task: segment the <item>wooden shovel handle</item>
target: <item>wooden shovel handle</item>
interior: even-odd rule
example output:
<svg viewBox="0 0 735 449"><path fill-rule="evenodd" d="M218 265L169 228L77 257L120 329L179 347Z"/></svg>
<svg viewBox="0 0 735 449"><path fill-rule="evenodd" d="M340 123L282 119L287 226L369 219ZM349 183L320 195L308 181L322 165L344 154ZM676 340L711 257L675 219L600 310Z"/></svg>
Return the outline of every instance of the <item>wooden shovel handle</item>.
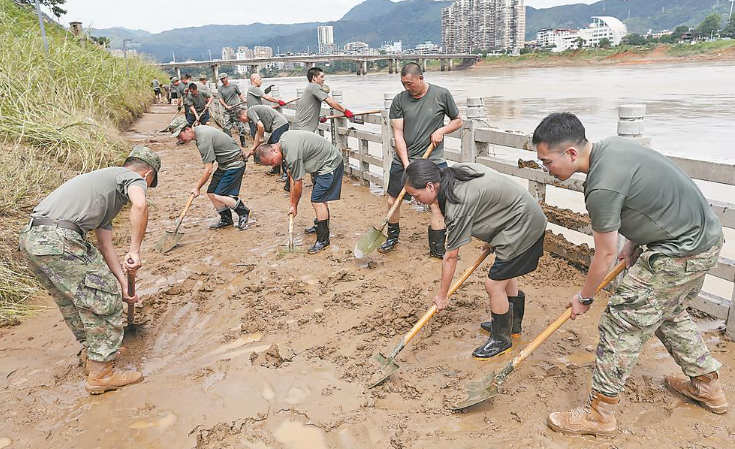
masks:
<svg viewBox="0 0 735 449"><path fill-rule="evenodd" d="M361 112L357 113L353 113L353 116L368 115L381 113L383 111L379 110L373 110L371 111ZM345 115L341 114L338 114L334 115L330 115L325 117L325 119L346 118L347 118Z"/></svg>
<svg viewBox="0 0 735 449"><path fill-rule="evenodd" d="M572 310L568 308L538 336L529 344L513 359L512 364L514 368L522 362L550 336L564 324L571 316ZM597 288L595 294L599 293L603 288L622 272L625 268L625 261L621 261L614 268L603 280Z"/></svg>
<svg viewBox="0 0 735 449"><path fill-rule="evenodd" d="M388 213L382 224L381 229L381 233L387 224L390 218L400 205L406 193L405 185L395 200L393 205L388 212ZM422 159L428 159L435 147L432 142L428 147L422 157Z"/></svg>
<svg viewBox="0 0 735 449"><path fill-rule="evenodd" d="M189 198L177 221L177 224L175 229L175 233L177 233L180 226L192 203L195 197L193 193L192 193Z"/></svg>
<svg viewBox="0 0 735 449"><path fill-rule="evenodd" d="M294 222L294 218L292 214L289 214L289 241L289 245L293 247L293 240ZM289 248L292 249L294 248Z"/></svg>
<svg viewBox="0 0 735 449"><path fill-rule="evenodd" d="M135 274L128 272L127 274L128 296L135 296ZM132 324L134 319L134 304L128 304L127 318L128 324ZM131 264L135 261L129 258L127 262Z"/></svg>
<svg viewBox="0 0 735 449"><path fill-rule="evenodd" d="M489 249L485 249L480 255L471 267L469 267L457 281L451 287L447 295L448 298L452 296L456 291L477 268L492 251ZM432 305L431 307L424 315L404 337L404 345L408 344L420 330L433 316L437 311L436 305Z"/></svg>

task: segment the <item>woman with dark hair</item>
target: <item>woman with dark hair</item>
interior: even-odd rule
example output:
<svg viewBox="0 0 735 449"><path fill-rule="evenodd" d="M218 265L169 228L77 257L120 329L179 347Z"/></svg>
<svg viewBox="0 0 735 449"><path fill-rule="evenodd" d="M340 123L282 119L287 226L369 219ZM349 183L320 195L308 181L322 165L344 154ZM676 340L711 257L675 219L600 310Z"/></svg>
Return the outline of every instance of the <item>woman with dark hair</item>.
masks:
<svg viewBox="0 0 735 449"><path fill-rule="evenodd" d="M511 334L520 335L525 306L525 295L518 288L517 277L534 271L543 252L543 241L547 221L543 211L527 190L508 177L480 164L464 163L441 169L429 160L414 160L407 167L404 182L407 192L424 204L433 204L436 200L445 220L447 231L446 253L443 259L440 289L433 301L440 311L448 305L447 294L456 269L460 246L470 243L472 236L485 242L487 246L493 248L496 256L485 283L490 302L492 321L480 325L491 334L487 342L473 351L473 356L480 359L486 359L505 352L512 347Z"/></svg>

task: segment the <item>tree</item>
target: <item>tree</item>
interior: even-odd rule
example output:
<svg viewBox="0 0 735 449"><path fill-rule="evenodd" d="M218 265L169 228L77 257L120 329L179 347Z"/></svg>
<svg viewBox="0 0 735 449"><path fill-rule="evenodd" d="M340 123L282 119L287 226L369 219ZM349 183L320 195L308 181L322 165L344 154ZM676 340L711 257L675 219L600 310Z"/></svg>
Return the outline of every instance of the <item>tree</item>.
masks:
<svg viewBox="0 0 735 449"><path fill-rule="evenodd" d="M604 49L609 48L612 46L612 42L607 38L603 38L599 41L598 46L598 47Z"/></svg>
<svg viewBox="0 0 735 449"><path fill-rule="evenodd" d="M641 46L646 44L646 40L642 35L635 33L634 33L626 35L623 39L623 42L628 45L637 46Z"/></svg>
<svg viewBox="0 0 735 449"><path fill-rule="evenodd" d="M99 45L109 48L110 46L110 40L108 37L102 36L97 37L95 36L90 36L91 39Z"/></svg>
<svg viewBox="0 0 735 449"><path fill-rule="evenodd" d="M581 37L578 37L573 40L573 46L578 49L579 49L583 48L586 42L586 40Z"/></svg>
<svg viewBox="0 0 735 449"><path fill-rule="evenodd" d="M48 6L51 10L52 14L58 18L62 15L66 14L67 12L66 10L61 8L60 5L64 5L66 0L39 0L41 5ZM35 0L19 0L20 3L29 5L31 6L35 6Z"/></svg>
<svg viewBox="0 0 735 449"><path fill-rule="evenodd" d="M721 18L719 14L713 13L705 18L696 28L696 32L698 36L709 37L720 29Z"/></svg>
<svg viewBox="0 0 735 449"><path fill-rule="evenodd" d="M729 21L725 27L722 31L722 35L726 37L735 38L735 14L734 12L732 16L731 16Z"/></svg>
<svg viewBox="0 0 735 449"><path fill-rule="evenodd" d="M687 32L689 31L689 27L682 25L676 27L673 31L671 35L672 41L677 41L681 38L682 34Z"/></svg>

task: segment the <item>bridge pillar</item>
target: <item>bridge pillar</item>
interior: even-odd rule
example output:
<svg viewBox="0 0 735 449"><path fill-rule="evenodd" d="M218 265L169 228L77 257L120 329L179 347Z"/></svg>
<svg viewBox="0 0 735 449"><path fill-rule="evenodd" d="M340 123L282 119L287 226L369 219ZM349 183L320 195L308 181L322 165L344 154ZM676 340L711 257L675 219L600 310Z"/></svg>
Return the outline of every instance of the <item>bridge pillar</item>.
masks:
<svg viewBox="0 0 735 449"><path fill-rule="evenodd" d="M393 60L392 59L388 59L388 68L389 74L393 74L394 72Z"/></svg>
<svg viewBox="0 0 735 449"><path fill-rule="evenodd" d="M211 67L214 79L215 88L219 87L218 86L219 78L218 66L217 64L213 64Z"/></svg>
<svg viewBox="0 0 735 449"><path fill-rule="evenodd" d="M259 73L259 66L256 64L252 65L251 64L249 68L249 72L251 75L254 74Z"/></svg>
<svg viewBox="0 0 735 449"><path fill-rule="evenodd" d="M367 75L368 69L367 70L368 65L367 60L363 60L361 63L361 69L362 75Z"/></svg>
<svg viewBox="0 0 735 449"><path fill-rule="evenodd" d="M450 57L447 62L447 71L452 71L453 63L453 61Z"/></svg>
<svg viewBox="0 0 735 449"><path fill-rule="evenodd" d="M175 67L175 71L176 75L177 78L181 79L180 67L179 69L179 67Z"/></svg>
<svg viewBox="0 0 735 449"><path fill-rule="evenodd" d="M422 69L423 72L426 72L427 68L427 59L424 58L420 60L420 65Z"/></svg>
<svg viewBox="0 0 735 449"><path fill-rule="evenodd" d="M446 60L444 59L440 59L440 71L443 72L446 70Z"/></svg>
<svg viewBox="0 0 735 449"><path fill-rule="evenodd" d="M315 67L315 63L313 62L306 62L305 65L307 70L312 68Z"/></svg>
<svg viewBox="0 0 735 449"><path fill-rule="evenodd" d="M356 63L356 75L359 76L361 75L361 72L362 66L360 61L355 61Z"/></svg>

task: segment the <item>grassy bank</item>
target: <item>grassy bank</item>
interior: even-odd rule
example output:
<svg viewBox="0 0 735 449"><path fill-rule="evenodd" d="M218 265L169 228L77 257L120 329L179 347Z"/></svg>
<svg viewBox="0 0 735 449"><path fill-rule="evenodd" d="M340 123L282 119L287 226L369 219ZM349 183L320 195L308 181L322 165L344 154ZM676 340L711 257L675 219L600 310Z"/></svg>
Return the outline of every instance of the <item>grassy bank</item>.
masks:
<svg viewBox="0 0 735 449"><path fill-rule="evenodd" d="M90 42L82 44L72 35L59 26L46 23L49 42L49 57L45 53L37 18L32 9L20 7L9 0L0 0L0 41L3 49L0 53L0 219L3 223L0 233L0 325L15 321L29 309L19 306L35 293L34 279L29 276L17 250L17 233L32 208L42 197L73 175L120 162L129 149L119 130L143 112L152 99L150 83L155 76L162 80L164 75L156 68L134 58L129 58L130 76L126 76L126 67L123 59L113 57L103 49Z"/></svg>

